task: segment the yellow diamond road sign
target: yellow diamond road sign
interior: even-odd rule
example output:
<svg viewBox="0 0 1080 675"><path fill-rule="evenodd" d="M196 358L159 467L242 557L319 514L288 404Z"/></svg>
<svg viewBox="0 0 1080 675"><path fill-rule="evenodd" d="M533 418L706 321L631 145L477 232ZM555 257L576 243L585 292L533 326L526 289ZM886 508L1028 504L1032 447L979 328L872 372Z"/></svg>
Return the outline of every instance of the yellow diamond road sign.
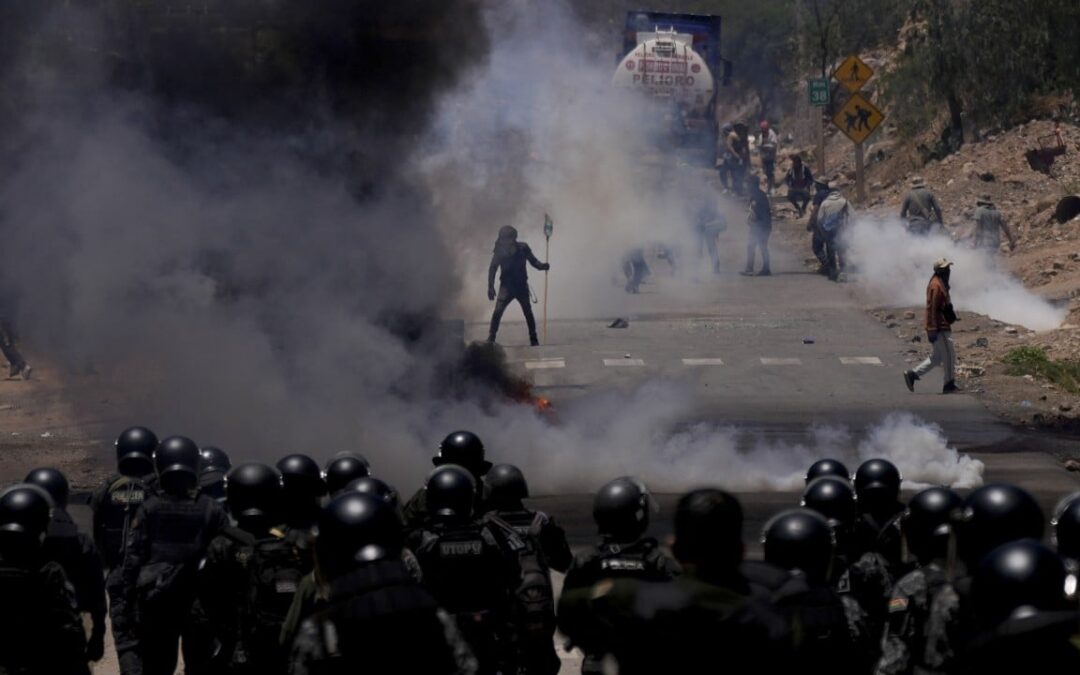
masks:
<svg viewBox="0 0 1080 675"><path fill-rule="evenodd" d="M838 68L834 71L833 76L837 80L849 91L853 93L859 91L869 80L873 76L874 72L870 67L856 55L852 54L845 58Z"/></svg>
<svg viewBox="0 0 1080 675"><path fill-rule="evenodd" d="M844 105L833 117L833 123L856 144L862 143L880 124L884 120L884 115L860 93L853 93Z"/></svg>

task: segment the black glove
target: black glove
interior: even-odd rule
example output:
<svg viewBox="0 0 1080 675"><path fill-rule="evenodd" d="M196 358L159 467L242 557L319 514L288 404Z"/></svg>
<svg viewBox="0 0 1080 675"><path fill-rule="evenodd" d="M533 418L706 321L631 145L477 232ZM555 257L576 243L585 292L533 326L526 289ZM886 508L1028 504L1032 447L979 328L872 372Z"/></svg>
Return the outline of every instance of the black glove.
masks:
<svg viewBox="0 0 1080 675"><path fill-rule="evenodd" d="M104 653L104 630L99 630L96 623L87 641L86 654L87 661L99 662L103 657Z"/></svg>
<svg viewBox="0 0 1080 675"><path fill-rule="evenodd" d="M548 263L542 263L540 267L541 271L546 271L550 270L550 264Z"/></svg>
<svg viewBox="0 0 1080 675"><path fill-rule="evenodd" d="M936 342L939 337L939 333L936 331L928 331L927 335L928 337L928 341L932 344Z"/></svg>
<svg viewBox="0 0 1080 675"><path fill-rule="evenodd" d="M494 301L496 298L496 292L494 288L490 287L488 290L488 295L489 301Z"/></svg>

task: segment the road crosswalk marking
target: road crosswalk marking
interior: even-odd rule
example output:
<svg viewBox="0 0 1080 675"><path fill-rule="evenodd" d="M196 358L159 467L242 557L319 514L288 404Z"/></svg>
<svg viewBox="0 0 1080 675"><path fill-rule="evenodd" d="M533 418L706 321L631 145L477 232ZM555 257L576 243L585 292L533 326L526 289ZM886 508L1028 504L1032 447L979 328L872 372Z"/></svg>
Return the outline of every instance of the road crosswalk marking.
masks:
<svg viewBox="0 0 1080 675"><path fill-rule="evenodd" d="M847 365L876 365L878 366L883 365L879 357L868 357L862 356L860 357L839 357L842 364Z"/></svg>
<svg viewBox="0 0 1080 675"><path fill-rule="evenodd" d="M759 360L764 366L784 366L801 365L801 359L797 358L786 358L764 357Z"/></svg>
<svg viewBox="0 0 1080 675"><path fill-rule="evenodd" d="M609 367L640 367L645 366L645 361L641 359L625 358L619 358L617 359L603 359L604 366Z"/></svg>
<svg viewBox="0 0 1080 675"><path fill-rule="evenodd" d="M564 358L546 358L535 361L526 361L525 366L527 370L550 369L566 368L566 363Z"/></svg>
<svg viewBox="0 0 1080 675"><path fill-rule="evenodd" d="M682 361L684 365L693 367L698 366L720 366L724 365L722 359L718 358L683 358Z"/></svg>

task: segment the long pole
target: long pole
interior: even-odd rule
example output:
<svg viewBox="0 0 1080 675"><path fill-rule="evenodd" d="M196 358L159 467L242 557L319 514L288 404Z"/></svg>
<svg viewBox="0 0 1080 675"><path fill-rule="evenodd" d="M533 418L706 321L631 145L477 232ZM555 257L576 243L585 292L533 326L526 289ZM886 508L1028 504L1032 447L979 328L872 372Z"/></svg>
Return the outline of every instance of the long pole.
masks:
<svg viewBox="0 0 1080 675"><path fill-rule="evenodd" d="M855 150L856 184L856 189L857 199L860 206L864 204L866 199L865 188L864 148L862 143L855 143Z"/></svg>
<svg viewBox="0 0 1080 675"><path fill-rule="evenodd" d="M545 272L544 293L542 329L543 344L547 345L547 309L548 287L548 272L546 269ZM545 263L549 263L550 247L550 236L546 236L545 255Z"/></svg>

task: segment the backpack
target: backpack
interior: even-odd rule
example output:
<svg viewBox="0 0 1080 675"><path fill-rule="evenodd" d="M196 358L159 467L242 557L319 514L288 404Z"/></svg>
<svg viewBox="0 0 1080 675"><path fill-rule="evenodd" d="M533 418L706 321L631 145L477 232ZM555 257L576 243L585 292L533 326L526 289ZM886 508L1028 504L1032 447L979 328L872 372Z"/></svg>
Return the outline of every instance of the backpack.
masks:
<svg viewBox="0 0 1080 675"><path fill-rule="evenodd" d="M104 497L98 507L101 511L94 520L99 523L99 528L95 533L96 542L108 569L115 569L122 564L130 534L131 521L136 509L152 494L149 486L140 478L121 475L111 482L105 490Z"/></svg>
<svg viewBox="0 0 1080 675"><path fill-rule="evenodd" d="M516 554L520 571L518 583L512 590L511 619L522 639L542 639L550 640L555 628L555 599L548 566L540 546L540 532L547 518L541 513L536 513L524 534L493 513L484 518L486 523L499 534L500 543L507 549Z"/></svg>
<svg viewBox="0 0 1080 675"><path fill-rule="evenodd" d="M240 640L253 655L273 655L277 649L281 629L303 575L303 563L297 550L288 539L275 533L271 537L257 538L249 532L231 526L224 533L238 544L237 560L247 572L248 580L244 605L240 610Z"/></svg>

